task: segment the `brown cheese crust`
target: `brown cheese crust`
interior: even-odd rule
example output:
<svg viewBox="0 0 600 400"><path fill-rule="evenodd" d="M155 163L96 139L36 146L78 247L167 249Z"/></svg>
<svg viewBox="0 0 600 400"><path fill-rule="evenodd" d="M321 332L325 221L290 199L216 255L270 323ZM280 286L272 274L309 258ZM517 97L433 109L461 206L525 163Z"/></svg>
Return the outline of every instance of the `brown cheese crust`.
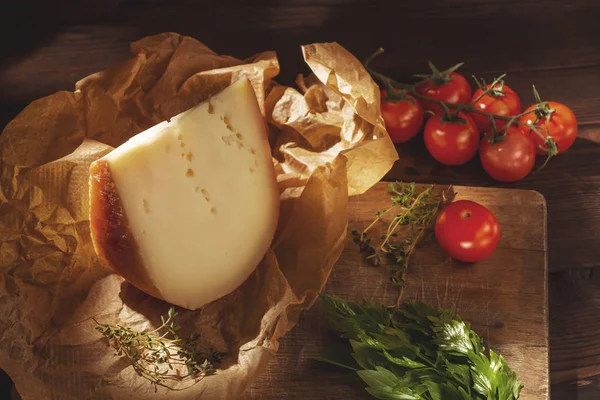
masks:
<svg viewBox="0 0 600 400"><path fill-rule="evenodd" d="M90 226L92 240L97 254L119 274L139 289L157 298L161 298L160 293L146 274L138 249L137 243L130 230L120 197L111 175L108 163L104 160L100 159L91 164L90 169Z"/></svg>

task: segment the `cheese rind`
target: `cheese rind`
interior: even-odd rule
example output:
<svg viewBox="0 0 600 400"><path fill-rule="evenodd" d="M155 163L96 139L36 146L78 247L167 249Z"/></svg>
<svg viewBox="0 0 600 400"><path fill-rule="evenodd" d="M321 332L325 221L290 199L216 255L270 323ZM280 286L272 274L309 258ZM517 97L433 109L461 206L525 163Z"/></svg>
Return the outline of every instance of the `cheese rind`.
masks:
<svg viewBox="0 0 600 400"><path fill-rule="evenodd" d="M136 242L129 228L128 221L124 216L124 209L106 161L101 159L90 166L90 175L92 184L90 186L90 196L92 207L90 215L90 222L96 251L100 257L107 261L127 280L133 283L143 291L156 297L160 297L160 293L145 273Z"/></svg>
<svg viewBox="0 0 600 400"><path fill-rule="evenodd" d="M98 253L126 279L148 294L189 309L196 309L231 292L241 285L258 265L272 241L278 220L279 196L265 125L253 90L248 80L242 78L209 100L137 135L95 163L91 168L90 211L92 235ZM109 220L110 231L102 220Z"/></svg>

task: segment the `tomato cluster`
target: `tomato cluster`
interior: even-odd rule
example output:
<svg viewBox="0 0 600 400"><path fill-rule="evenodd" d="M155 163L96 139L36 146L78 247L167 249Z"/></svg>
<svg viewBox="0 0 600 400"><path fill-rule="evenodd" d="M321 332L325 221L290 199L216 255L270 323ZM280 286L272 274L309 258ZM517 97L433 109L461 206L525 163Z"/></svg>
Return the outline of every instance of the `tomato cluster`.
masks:
<svg viewBox="0 0 600 400"><path fill-rule="evenodd" d="M556 102L543 102L535 91L538 103L530 106L523 113L519 96L499 78L489 85L477 83L479 87L473 94L467 79L456 71L460 64L441 73L431 64L432 74L427 76L411 90L394 91L390 94L391 87L382 91L381 110L389 136L395 144L407 142L416 136L423 129L425 145L432 157L442 164L454 166L463 164L474 158L478 152L484 169L493 179L503 182L513 182L524 178L533 170L536 153L549 156L565 152L574 143L577 133L577 123L574 113L566 106ZM511 117L515 117L511 125L507 126Z"/></svg>

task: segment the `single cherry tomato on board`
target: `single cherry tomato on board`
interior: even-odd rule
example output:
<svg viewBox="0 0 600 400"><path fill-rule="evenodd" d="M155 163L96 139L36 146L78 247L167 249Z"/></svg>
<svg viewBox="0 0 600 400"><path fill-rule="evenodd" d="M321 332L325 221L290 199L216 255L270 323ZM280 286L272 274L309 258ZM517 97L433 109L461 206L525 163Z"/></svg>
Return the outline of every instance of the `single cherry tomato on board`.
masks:
<svg viewBox="0 0 600 400"><path fill-rule="evenodd" d="M503 140L499 140L492 144L487 136L482 138L479 150L481 162L485 171L495 180L503 182L513 182L524 178L532 171L535 161L535 146L532 138L515 127L511 126L507 128Z"/></svg>
<svg viewBox="0 0 600 400"><path fill-rule="evenodd" d="M436 116L429 119L426 124L424 130L424 142L430 154L439 162L446 165L454 166L463 164L469 161L476 155L479 145L480 138L478 130L472 119L466 113L460 112L452 118L455 119L457 117L462 120L447 121L443 120Z"/></svg>
<svg viewBox="0 0 600 400"><path fill-rule="evenodd" d="M396 99L392 96L388 97L386 90L382 90L381 111L385 124L387 130L393 143L398 144L406 142L415 137L422 127L423 121L423 110L419 101L409 94L403 94L400 99Z"/></svg>
<svg viewBox="0 0 600 400"><path fill-rule="evenodd" d="M472 92L470 85L466 78L455 71L463 64L458 64L448 70L441 72L431 63L428 63L433 73L430 75L416 75L416 76L427 80L415 89L419 94L441 101L453 104L466 104L470 101ZM421 100L421 104L424 110L433 112L439 116L443 115L443 110L438 104L425 100Z"/></svg>
<svg viewBox="0 0 600 400"><path fill-rule="evenodd" d="M454 259L465 262L475 262L489 257L496 248L499 241L500 231L497 219L489 209L475 202L467 200L458 200L447 205L438 216L435 226L435 235L440 246Z"/></svg>
<svg viewBox="0 0 600 400"><path fill-rule="evenodd" d="M520 114L522 109L520 99L517 93L501 81L496 84L490 84L483 86L489 90L488 94L482 95L484 92L482 88L476 90L471 100L472 103L476 101L473 105L476 109L480 111L502 116L514 116ZM470 113L471 116L481 132L488 132L491 128L489 117L475 113ZM507 121L499 119L494 119L496 127L500 130L506 125Z"/></svg>
<svg viewBox="0 0 600 400"><path fill-rule="evenodd" d="M540 127L539 131L546 139L549 135L556 144L558 148L557 154L563 153L573 145L577 135L578 129L576 117L570 108L560 103L549 101L551 102L543 102L538 105L532 105L526 109L527 114L523 115L520 119L521 122ZM547 154L548 147L545 140L536 133L526 126L520 125L521 130L531 136L536 146L536 152L539 154Z"/></svg>

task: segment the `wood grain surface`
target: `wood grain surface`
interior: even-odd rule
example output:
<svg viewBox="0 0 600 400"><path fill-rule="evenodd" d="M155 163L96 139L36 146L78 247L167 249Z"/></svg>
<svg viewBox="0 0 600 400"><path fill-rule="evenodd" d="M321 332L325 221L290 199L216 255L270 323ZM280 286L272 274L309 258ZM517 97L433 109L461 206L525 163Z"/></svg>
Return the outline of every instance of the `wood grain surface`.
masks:
<svg viewBox="0 0 600 400"><path fill-rule="evenodd" d="M380 45L387 50L374 66L398 79L409 80L412 74L425 72L428 59L442 68L464 60L464 74L474 73L488 79L503 72L508 72L507 83L521 95L524 105L532 101L531 85L535 84L545 98L563 102L573 108L579 123L579 137L571 149L551 162L544 170L513 185L498 184L487 177L476 160L464 166L453 168L439 166L426 152L420 138L410 145L398 147L402 157L385 179L531 189L537 190L545 196L548 209L548 239L550 347L552 399L593 400L600 398L600 232L600 26L600 2L596 0L426 0L414 1L378 0L101 0L0 0L0 128L12 119L28 102L59 90L72 90L77 80L129 57L129 43L142 37L166 31L173 31L196 37L218 52L242 58L267 49L276 50L283 70L277 80L290 85L297 73L307 72L299 50L299 45L319 41L337 41L362 59ZM0 399L8 396L10 380L0 377Z"/></svg>
<svg viewBox="0 0 600 400"><path fill-rule="evenodd" d="M487 259L470 265L452 261L439 246L432 234L427 235L418 247L407 274L405 298L418 300L442 307L456 306L458 311L483 338L486 344L503 355L525 385L521 398L533 400L547 400L549 396L546 219L546 205L543 196L533 191L487 188L455 187L456 199L470 199L485 205L496 214L501 230L501 238L497 250ZM369 399L362 382L354 373L321 364L307 358L330 344L332 334L319 303L303 315L298 325L280 341L280 348L276 358L248 391L247 399L362 399ZM374 267L366 264L349 234L346 241L346 247L329 280L325 292L356 301L364 298L393 305L398 295L397 288L389 284L389 267ZM352 198L349 205L349 230L362 230L373 220L375 212L388 206L390 202L385 183L380 183L363 195Z"/></svg>

